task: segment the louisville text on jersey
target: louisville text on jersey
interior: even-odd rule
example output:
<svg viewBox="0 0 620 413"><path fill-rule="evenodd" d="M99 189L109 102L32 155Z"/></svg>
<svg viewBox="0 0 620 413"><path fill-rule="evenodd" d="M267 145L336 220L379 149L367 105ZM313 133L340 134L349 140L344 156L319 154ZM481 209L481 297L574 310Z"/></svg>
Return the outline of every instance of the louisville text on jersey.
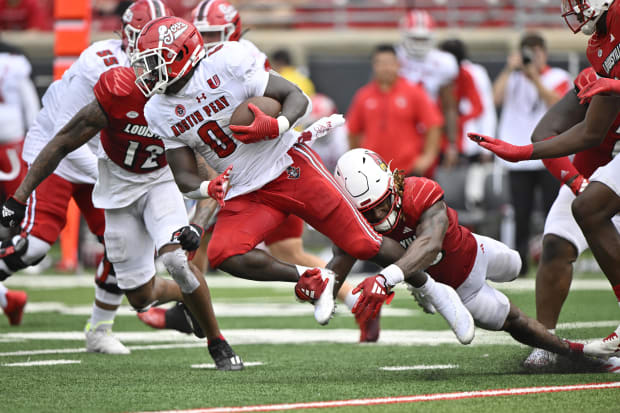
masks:
<svg viewBox="0 0 620 413"><path fill-rule="evenodd" d="M129 134L151 138L160 139L160 137L156 135L149 130L148 126L130 123L127 123L123 129L123 132Z"/></svg>

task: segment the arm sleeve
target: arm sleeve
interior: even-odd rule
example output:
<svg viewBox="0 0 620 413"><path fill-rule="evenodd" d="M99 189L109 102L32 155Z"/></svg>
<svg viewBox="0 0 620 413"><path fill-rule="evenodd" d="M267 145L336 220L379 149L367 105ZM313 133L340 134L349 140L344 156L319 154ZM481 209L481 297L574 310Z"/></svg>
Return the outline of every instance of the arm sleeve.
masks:
<svg viewBox="0 0 620 413"><path fill-rule="evenodd" d="M410 207L416 217L420 217L426 210L439 201L443 199L444 192L437 182L431 180L426 178L409 178L414 180L411 183L411 187L407 188L408 200L406 200Z"/></svg>

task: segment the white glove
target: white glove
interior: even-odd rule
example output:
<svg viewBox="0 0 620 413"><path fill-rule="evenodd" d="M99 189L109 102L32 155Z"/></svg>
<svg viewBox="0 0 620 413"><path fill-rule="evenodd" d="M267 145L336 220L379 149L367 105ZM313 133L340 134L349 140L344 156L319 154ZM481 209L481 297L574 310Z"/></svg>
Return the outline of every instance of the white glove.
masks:
<svg viewBox="0 0 620 413"><path fill-rule="evenodd" d="M298 138L298 143L310 142L327 135L332 130L345 124L345 117L341 114L334 114L327 117L324 117L316 121L301 132Z"/></svg>

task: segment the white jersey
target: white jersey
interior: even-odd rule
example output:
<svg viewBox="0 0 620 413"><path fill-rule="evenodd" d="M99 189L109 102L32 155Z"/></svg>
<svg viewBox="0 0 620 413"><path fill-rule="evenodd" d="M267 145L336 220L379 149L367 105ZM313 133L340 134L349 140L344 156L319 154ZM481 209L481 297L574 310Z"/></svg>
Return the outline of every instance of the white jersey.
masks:
<svg viewBox="0 0 620 413"><path fill-rule="evenodd" d="M270 75L259 60L255 59L245 47L237 42L225 42L220 49L212 49L196 68L191 78L180 92L173 95L155 95L147 102L144 111L150 130L163 138L167 150L188 146L203 156L209 165L219 173L223 172L229 165L233 165L230 181L230 189L226 197L228 199L257 190L280 175L293 162L287 152L296 142L297 136L293 131L288 131L276 139L249 144L245 144L235 139L229 127L231 116L237 106L251 96L263 96Z"/></svg>
<svg viewBox="0 0 620 413"><path fill-rule="evenodd" d="M22 55L0 52L0 126L0 143L8 143L19 142L24 138L26 131L33 123L39 108L39 99L30 77L31 71L31 66L27 59Z"/></svg>
<svg viewBox="0 0 620 413"><path fill-rule="evenodd" d="M22 157L28 164L32 163L43 148L56 134L81 109L94 100L93 88L102 73L114 67L123 66L129 66L129 60L126 54L121 48L121 40L112 39L96 42L81 53L79 59L66 71L61 79L53 82L42 98L43 108L37 116L35 123L26 136ZM96 155L99 142L99 134L85 145L72 152L63 159L54 173L71 182L94 184L97 177L97 159Z"/></svg>
<svg viewBox="0 0 620 413"><path fill-rule="evenodd" d="M237 42L244 46L253 57L256 61L256 65L262 65L267 70L269 67L268 58L255 44L248 40L242 38Z"/></svg>
<svg viewBox="0 0 620 413"><path fill-rule="evenodd" d="M498 136L514 145L526 145L531 144L530 137L537 124L549 108L543 100L533 82L521 71L513 71L509 76L506 84L498 130ZM572 86L569 73L562 69L546 67L540 75L540 81L546 89L557 91L562 97ZM531 160L515 163L499 160L508 170L528 170L545 169L541 160Z"/></svg>
<svg viewBox="0 0 620 413"><path fill-rule="evenodd" d="M431 98L438 102L440 88L454 81L458 74L458 64L454 56L449 53L436 49L432 49L422 57L419 58L410 56L401 45L396 48L396 52L401 65L400 74L413 83L418 84L423 86Z"/></svg>
<svg viewBox="0 0 620 413"><path fill-rule="evenodd" d="M482 102L483 110L480 116L466 122L463 127L463 135L462 139L463 145L463 152L467 155L474 155L481 152L482 148L474 142L467 138L466 133L474 131L489 136L495 136L497 125L497 114L493 99L492 84L487 71L483 66L466 60L462 62L463 67L470 73L474 81L476 89ZM464 109L461 113L467 113L468 109Z"/></svg>

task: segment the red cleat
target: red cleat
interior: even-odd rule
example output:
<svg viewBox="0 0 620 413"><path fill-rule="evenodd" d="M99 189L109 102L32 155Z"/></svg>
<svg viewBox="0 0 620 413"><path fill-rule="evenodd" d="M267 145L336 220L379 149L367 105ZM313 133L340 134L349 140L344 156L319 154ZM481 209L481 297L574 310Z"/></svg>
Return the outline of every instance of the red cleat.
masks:
<svg viewBox="0 0 620 413"><path fill-rule="evenodd" d="M4 312L9 320L9 324L16 326L20 324L21 322L27 300L27 294L23 291L8 290L6 294L7 304L6 308L4 308Z"/></svg>
<svg viewBox="0 0 620 413"><path fill-rule="evenodd" d="M376 317L365 322L361 322L357 321L360 328L360 343L367 342L377 342L379 337L380 329L380 312Z"/></svg>
<svg viewBox="0 0 620 413"><path fill-rule="evenodd" d="M145 312L138 312L137 315L140 320L146 324L154 328L159 329L166 329L166 316L165 318L166 309L162 308L154 307Z"/></svg>

